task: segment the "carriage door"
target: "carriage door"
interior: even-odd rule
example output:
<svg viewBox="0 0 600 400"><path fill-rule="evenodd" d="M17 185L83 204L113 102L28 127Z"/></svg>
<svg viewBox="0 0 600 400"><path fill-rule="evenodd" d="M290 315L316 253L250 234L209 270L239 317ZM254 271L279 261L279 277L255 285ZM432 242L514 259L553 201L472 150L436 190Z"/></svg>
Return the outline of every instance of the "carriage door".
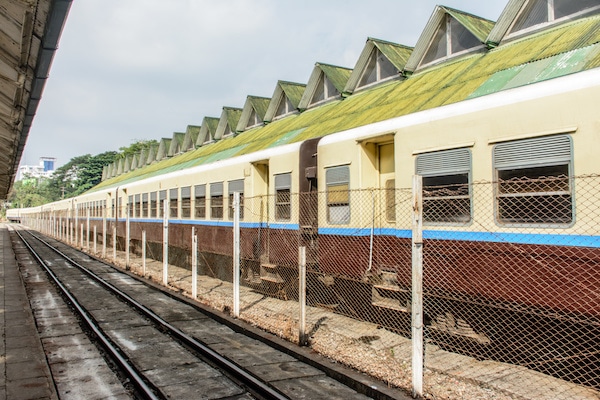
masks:
<svg viewBox="0 0 600 400"><path fill-rule="evenodd" d="M394 154L394 142L390 143L379 145L378 151L379 173L380 202L382 211L381 216L381 222L382 226L394 225L396 219L395 192L395 177Z"/></svg>
<svg viewBox="0 0 600 400"><path fill-rule="evenodd" d="M318 164L317 155L319 138L304 141L300 148L299 171L300 174L298 190L299 194L299 226L300 230L299 241L299 246L306 246L306 261L308 266L316 266L318 262L318 193L317 170Z"/></svg>

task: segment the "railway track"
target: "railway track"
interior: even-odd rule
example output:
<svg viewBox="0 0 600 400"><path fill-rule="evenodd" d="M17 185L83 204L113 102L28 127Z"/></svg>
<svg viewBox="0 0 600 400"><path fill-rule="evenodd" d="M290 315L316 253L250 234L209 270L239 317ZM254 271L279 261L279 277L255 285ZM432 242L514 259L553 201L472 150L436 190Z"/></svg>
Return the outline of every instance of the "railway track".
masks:
<svg viewBox="0 0 600 400"><path fill-rule="evenodd" d="M172 398L251 399L322 399L342 398L347 399L390 398L384 395L368 397L329 377L323 372L261 342L243 335L210 318L198 310L138 281L132 277L52 239L38 236L24 229L15 229L15 233L61 291L62 295L76 312L80 322L101 346L135 397L153 399Z"/></svg>

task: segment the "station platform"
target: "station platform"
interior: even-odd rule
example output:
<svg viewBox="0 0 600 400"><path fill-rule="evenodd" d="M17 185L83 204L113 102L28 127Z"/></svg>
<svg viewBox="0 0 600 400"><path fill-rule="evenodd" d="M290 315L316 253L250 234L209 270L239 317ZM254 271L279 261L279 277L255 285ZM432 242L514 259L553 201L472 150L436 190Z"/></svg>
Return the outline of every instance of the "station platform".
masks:
<svg viewBox="0 0 600 400"><path fill-rule="evenodd" d="M0 224L0 329L3 339L0 343L0 399L20 400L31 399L58 399L51 374L36 325L25 287L22 280L11 244L8 229L5 224Z"/></svg>

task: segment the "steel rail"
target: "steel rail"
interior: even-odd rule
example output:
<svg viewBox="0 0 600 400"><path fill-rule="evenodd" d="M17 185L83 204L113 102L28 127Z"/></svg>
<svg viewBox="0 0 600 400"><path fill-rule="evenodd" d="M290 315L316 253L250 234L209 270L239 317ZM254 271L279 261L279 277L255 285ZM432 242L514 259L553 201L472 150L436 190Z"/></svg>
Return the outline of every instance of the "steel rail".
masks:
<svg viewBox="0 0 600 400"><path fill-rule="evenodd" d="M194 338L188 335L159 316L150 309L139 302L110 283L106 281L59 250L41 238L38 237L30 232L29 234L58 254L74 266L78 268L115 294L124 301L140 311L142 314L155 323L165 328L170 334L195 351L201 354L227 373L232 377L245 385L251 393L263 399L274 400L289 400L290 398L251 373Z"/></svg>
<svg viewBox="0 0 600 400"><path fill-rule="evenodd" d="M146 399L153 400L163 399L163 396L158 397L154 391L159 391L155 388L151 388L145 381L140 374L119 351L116 347L98 326L94 319L89 315L85 309L61 282L30 244L18 230L14 230L28 249L32 255L44 269L48 275L76 310L87 326L94 334L111 357L125 372L128 378L132 381L134 385ZM40 239L31 234L34 238Z"/></svg>

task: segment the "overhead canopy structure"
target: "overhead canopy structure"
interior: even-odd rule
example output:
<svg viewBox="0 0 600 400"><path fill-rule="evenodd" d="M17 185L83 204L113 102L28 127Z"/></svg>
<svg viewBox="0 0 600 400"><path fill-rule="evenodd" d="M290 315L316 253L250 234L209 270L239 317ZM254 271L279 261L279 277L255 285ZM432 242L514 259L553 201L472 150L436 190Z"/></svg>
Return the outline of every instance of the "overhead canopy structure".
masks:
<svg viewBox="0 0 600 400"><path fill-rule="evenodd" d="M3 0L0 9L0 199L5 199L14 180L22 154L45 84L53 57L58 45L59 39L69 11L72 0Z"/></svg>

